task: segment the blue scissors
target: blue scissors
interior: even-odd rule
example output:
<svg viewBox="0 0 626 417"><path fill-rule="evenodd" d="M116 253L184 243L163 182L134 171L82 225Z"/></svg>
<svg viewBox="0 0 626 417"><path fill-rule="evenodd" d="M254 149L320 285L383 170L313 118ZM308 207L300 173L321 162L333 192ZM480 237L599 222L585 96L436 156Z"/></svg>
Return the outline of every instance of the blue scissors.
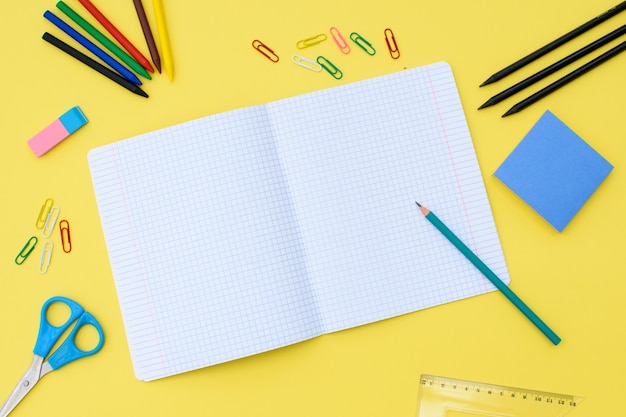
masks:
<svg viewBox="0 0 626 417"><path fill-rule="evenodd" d="M93 355L101 349L104 342L104 333L98 321L80 305L74 301L64 297L52 297L43 304L39 331L34 350L34 357L32 363L0 410L0 417L6 417L31 390L42 377L48 373L78 359ZM79 330L86 325L92 326L97 330L99 337L98 345L88 351L84 351L77 347L75 338ZM65 323L58 327L51 324L46 317L48 309L53 303L62 303L68 306L70 310L70 316ZM75 321L76 324L62 344L45 361L46 357L63 334Z"/></svg>

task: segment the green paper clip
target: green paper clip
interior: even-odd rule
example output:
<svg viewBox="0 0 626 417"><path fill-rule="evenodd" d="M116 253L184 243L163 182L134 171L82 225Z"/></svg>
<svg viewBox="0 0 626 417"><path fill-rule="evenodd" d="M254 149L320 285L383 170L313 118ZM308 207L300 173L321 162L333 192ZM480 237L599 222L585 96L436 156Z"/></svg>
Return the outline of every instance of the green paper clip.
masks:
<svg viewBox="0 0 626 417"><path fill-rule="evenodd" d="M332 62L323 56L318 56L316 60L318 64L319 64L332 76L336 79L338 80L342 78L343 74Z"/></svg>
<svg viewBox="0 0 626 417"><path fill-rule="evenodd" d="M24 262L34 249L37 244L38 240L36 236L32 236L27 242L21 250L15 259L15 264L20 265Z"/></svg>
<svg viewBox="0 0 626 417"><path fill-rule="evenodd" d="M376 51L372 44L356 32L352 32L350 35L350 39L358 46L371 56L375 55Z"/></svg>

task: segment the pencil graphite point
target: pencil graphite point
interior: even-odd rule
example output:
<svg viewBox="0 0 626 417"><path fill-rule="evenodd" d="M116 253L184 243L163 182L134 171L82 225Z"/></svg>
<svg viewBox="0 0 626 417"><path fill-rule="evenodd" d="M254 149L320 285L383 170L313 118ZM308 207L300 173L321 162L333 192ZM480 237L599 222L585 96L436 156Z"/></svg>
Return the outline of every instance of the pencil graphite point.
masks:
<svg viewBox="0 0 626 417"><path fill-rule="evenodd" d="M520 111L519 107L518 106L514 106L511 108L505 113L501 116L503 118L516 113Z"/></svg>
<svg viewBox="0 0 626 417"><path fill-rule="evenodd" d="M419 203L416 200L416 203L420 210L424 216L428 215L430 212L430 210L423 206Z"/></svg>
<svg viewBox="0 0 626 417"><path fill-rule="evenodd" d="M492 105L496 103L493 103L493 99L489 99L489 100L482 104L478 109L479 110L483 109Z"/></svg>

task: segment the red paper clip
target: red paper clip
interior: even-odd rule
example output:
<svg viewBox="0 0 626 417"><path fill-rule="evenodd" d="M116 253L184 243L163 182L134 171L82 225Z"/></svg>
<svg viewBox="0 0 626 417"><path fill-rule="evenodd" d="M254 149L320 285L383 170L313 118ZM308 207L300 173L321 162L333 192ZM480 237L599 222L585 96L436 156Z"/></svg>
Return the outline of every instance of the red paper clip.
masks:
<svg viewBox="0 0 626 417"><path fill-rule="evenodd" d="M260 41L255 39L252 43L253 48L254 48L273 62L275 63L279 61L279 58L274 51Z"/></svg>
<svg viewBox="0 0 626 417"><path fill-rule="evenodd" d="M70 232L69 222L66 220L61 220L59 224L60 228L61 238L61 242L62 248L65 253L69 253L72 249Z"/></svg>
<svg viewBox="0 0 626 417"><path fill-rule="evenodd" d="M386 28L384 32L385 36L385 40L387 44L392 59L397 59L400 57L400 53L394 36L392 31L390 28Z"/></svg>

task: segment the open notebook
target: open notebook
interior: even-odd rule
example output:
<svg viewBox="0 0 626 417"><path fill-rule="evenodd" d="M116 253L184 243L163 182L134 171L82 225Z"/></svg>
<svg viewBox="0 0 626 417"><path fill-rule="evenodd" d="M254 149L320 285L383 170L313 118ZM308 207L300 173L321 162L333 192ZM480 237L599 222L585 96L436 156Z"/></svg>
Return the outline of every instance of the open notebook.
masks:
<svg viewBox="0 0 626 417"><path fill-rule="evenodd" d="M209 116L93 149L89 154L89 165L136 376L143 380L152 380L285 346L327 333L342 330L493 290L488 280L421 215L414 201L426 203L506 282L510 279L451 69L446 63L438 63L265 104Z"/></svg>

